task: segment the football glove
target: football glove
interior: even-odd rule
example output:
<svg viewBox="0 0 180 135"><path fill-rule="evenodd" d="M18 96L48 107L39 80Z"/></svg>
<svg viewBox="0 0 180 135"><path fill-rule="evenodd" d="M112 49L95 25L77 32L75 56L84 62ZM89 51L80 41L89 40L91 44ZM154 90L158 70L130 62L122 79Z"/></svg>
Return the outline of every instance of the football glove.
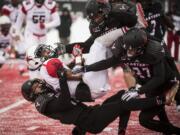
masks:
<svg viewBox="0 0 180 135"><path fill-rule="evenodd" d="M139 95L137 90L132 90L131 88L131 90L124 93L121 98L123 101L129 101L131 99L138 97Z"/></svg>
<svg viewBox="0 0 180 135"><path fill-rule="evenodd" d="M83 66L77 65L72 69L72 73L75 74L82 73L86 72L86 66Z"/></svg>
<svg viewBox="0 0 180 135"><path fill-rule="evenodd" d="M73 48L72 53L74 57L81 55L82 55L82 52L83 48L81 48L79 44L76 44Z"/></svg>

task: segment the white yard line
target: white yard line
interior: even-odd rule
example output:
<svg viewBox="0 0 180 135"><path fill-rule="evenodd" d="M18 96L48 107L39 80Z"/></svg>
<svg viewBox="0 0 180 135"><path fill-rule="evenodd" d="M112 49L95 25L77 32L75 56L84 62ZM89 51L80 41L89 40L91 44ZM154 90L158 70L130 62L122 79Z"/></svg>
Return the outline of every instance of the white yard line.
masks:
<svg viewBox="0 0 180 135"><path fill-rule="evenodd" d="M1 109L0 110L0 114L8 111L21 105L22 104L26 103L26 100L24 99L19 101L18 101L8 106Z"/></svg>

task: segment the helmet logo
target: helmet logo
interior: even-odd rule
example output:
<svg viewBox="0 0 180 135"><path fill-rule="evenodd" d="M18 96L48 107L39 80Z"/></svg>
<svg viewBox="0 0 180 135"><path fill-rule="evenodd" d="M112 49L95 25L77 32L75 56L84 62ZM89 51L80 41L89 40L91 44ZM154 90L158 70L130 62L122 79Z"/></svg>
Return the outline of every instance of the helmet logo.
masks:
<svg viewBox="0 0 180 135"><path fill-rule="evenodd" d="M28 82L28 85L31 86L31 82Z"/></svg>

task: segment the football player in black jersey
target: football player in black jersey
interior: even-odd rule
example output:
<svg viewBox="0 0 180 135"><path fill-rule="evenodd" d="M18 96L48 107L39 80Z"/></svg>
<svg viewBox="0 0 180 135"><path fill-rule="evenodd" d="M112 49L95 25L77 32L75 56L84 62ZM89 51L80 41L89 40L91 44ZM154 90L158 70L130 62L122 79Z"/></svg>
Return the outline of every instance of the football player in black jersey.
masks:
<svg viewBox="0 0 180 135"><path fill-rule="evenodd" d="M163 95L168 89L172 87L172 85L177 78L179 81L179 75L172 69L163 47L162 47L160 43L148 37L145 31L138 29L133 29L128 31L125 35L121 37L115 42L114 47L114 56L105 60L98 62L94 64L85 66L79 70L85 72L92 71L96 71L103 70L115 65L122 64L128 65L135 75L137 83L141 85L139 89L133 88L134 90L126 93L122 98L125 100L129 100L138 96L139 95L144 94L148 97L153 97L159 95ZM140 124L147 128L158 132L162 132L168 134L180 134L180 129L172 125L169 121L166 114L164 107L155 107L157 108L152 108L148 110L143 110L140 114ZM180 102L180 94L179 89L175 98L178 104ZM158 116L160 120L158 121L152 119L156 116Z"/></svg>
<svg viewBox="0 0 180 135"><path fill-rule="evenodd" d="M162 3L156 2L151 1L153 0L136 0L141 3L143 7L146 21L148 22L148 27L146 29L150 34L152 36L156 37L160 42L163 41L164 36L167 29L174 29L174 27L173 23L169 17L164 13L163 8L161 4Z"/></svg>
<svg viewBox="0 0 180 135"><path fill-rule="evenodd" d="M113 121L119 116L123 116L126 111L144 109L161 106L170 101L172 101L172 95L170 100L163 96L155 97L151 98L137 99L133 99L126 102L121 100L121 97L124 92L124 89L114 95L105 100L101 105L87 106L86 104L82 103L71 97L67 82L67 78L68 78L66 70L62 67L59 67L57 73L59 80L60 89L60 93L55 92L52 88L43 81L38 79L29 80L22 84L21 90L23 97L28 101L35 103L35 106L38 112L46 116L56 120L60 120L61 123L71 125L69 124L77 125L76 130L77 131L73 130L72 135L85 135L86 132L89 132L95 134L99 133ZM169 90L169 94L173 94ZM133 103L136 102L136 104ZM122 134L117 134L120 135Z"/></svg>

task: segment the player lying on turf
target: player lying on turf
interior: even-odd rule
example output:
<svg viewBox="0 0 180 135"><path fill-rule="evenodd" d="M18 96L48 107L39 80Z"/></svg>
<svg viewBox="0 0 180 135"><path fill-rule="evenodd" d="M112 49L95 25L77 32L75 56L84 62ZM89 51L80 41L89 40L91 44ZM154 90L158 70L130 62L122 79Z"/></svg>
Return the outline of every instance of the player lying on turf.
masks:
<svg viewBox="0 0 180 135"><path fill-rule="evenodd" d="M59 65L56 75L58 77L59 81L60 88L59 92L55 92L55 90L43 81L38 79L30 80L26 81L22 86L21 92L24 98L29 101L36 104L35 106L38 112L46 116L54 119L59 120L64 124L74 124L76 127L76 131L80 135L84 135L86 131L94 134L99 133L113 121L118 117L123 116L125 112L133 110L146 109L154 107L161 107L166 103L170 103L175 95L177 88L177 83L173 89L169 90L167 97L162 96L158 96L150 98L143 98L145 99L136 98L126 101L121 100L121 96L126 92L123 90L114 95L107 99L100 105L88 106L81 102L71 97L67 81L68 72L67 74L65 67ZM73 132L74 135L78 134Z"/></svg>

